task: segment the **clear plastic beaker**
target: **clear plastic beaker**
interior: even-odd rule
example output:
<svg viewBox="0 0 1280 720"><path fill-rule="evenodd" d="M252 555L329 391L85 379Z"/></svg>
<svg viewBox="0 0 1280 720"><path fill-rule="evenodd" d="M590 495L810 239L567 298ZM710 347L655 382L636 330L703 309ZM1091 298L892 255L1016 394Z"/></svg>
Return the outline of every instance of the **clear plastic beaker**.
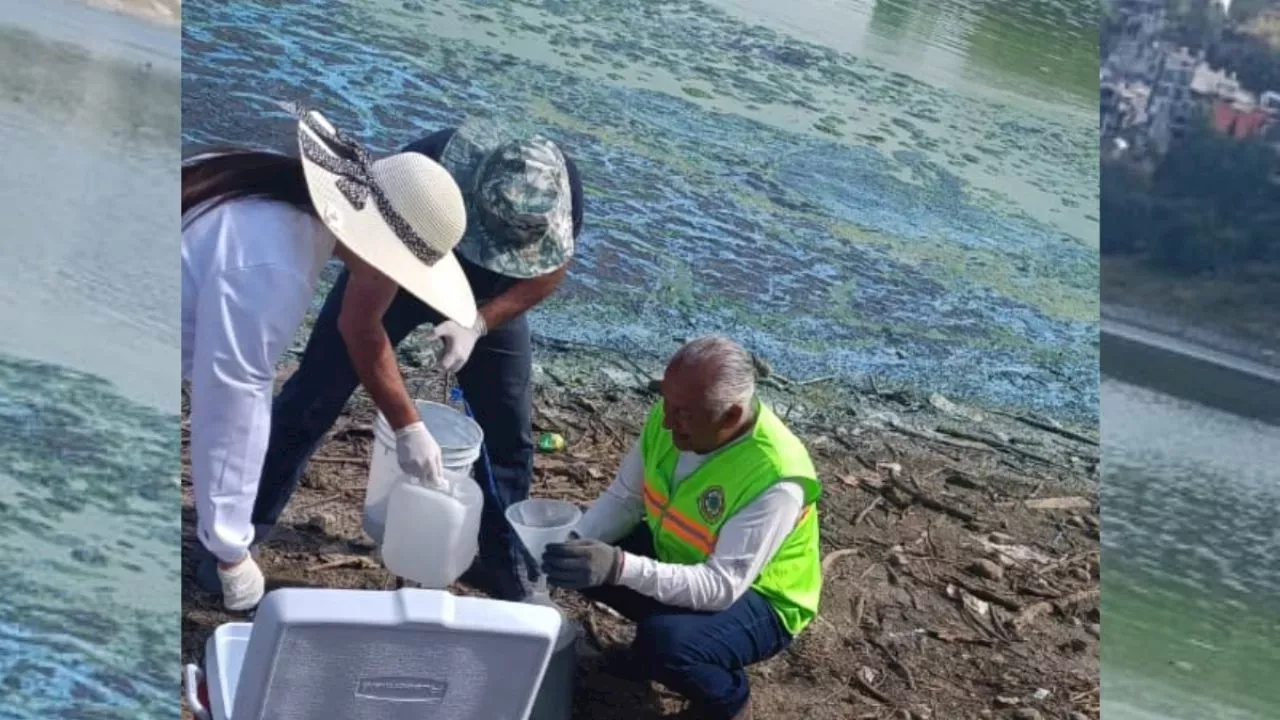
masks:
<svg viewBox="0 0 1280 720"><path fill-rule="evenodd" d="M541 565L543 553L547 545L565 542L581 517L582 511L570 501L536 498L522 501L509 506L505 513L506 518L537 564ZM548 591L545 575L540 574L535 590L535 595L546 595Z"/></svg>

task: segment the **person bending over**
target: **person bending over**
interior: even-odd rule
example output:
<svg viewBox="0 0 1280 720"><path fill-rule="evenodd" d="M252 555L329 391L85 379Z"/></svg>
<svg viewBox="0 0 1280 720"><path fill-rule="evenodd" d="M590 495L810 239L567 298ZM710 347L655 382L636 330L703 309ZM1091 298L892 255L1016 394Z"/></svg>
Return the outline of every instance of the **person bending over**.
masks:
<svg viewBox="0 0 1280 720"><path fill-rule="evenodd" d="M423 423L404 386L382 318L401 289L457 323L472 325L478 315L468 282L452 251L465 230L466 212L461 192L447 170L419 153L403 153L372 162L364 148L343 136L319 113L297 109L300 157L268 152L237 150L208 153L186 160L182 169L182 375L190 382L191 466L200 547L209 555L210 584L230 611L247 610L257 605L264 593L264 576L249 551L256 534L251 519L271 430L272 396L278 360L291 343L312 302L322 268L336 254L347 267L343 312L334 321L343 342L328 349L350 363L396 432L399 466L407 473L433 485L444 483L441 450Z"/></svg>
<svg viewBox="0 0 1280 720"><path fill-rule="evenodd" d="M526 312L554 292L564 277L583 223L582 185L572 160L553 142L537 134L520 133L494 121L480 118L433 133L405 147L403 151L435 159L452 174L462 191L467 209L467 232L454 253L481 305L477 323L458 323L409 292L398 293L382 320L385 335L395 346L417 328L432 324L432 336L443 341L442 370L454 372L484 436L486 455L477 462L474 473L485 495L479 562L463 579L498 598L519 601L527 591L528 570L536 570L504 518L505 507L528 496L533 471L532 392L532 341ZM345 290L355 276L343 272L329 294L316 321L299 366L274 401L269 448L252 520L263 539L276 523L298 485L310 459L358 386L358 373L346 356L340 323L350 296ZM217 587L209 561L198 574L204 587Z"/></svg>

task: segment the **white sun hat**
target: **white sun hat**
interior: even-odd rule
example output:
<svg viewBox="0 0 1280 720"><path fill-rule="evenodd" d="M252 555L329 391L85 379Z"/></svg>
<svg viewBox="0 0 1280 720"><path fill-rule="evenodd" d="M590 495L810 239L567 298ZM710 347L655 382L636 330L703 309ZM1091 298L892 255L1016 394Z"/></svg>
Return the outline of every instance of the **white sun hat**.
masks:
<svg viewBox="0 0 1280 720"><path fill-rule="evenodd" d="M298 118L298 139L301 158L312 201L319 216L344 247L447 318L469 328L475 324L478 315L472 289L453 251L466 230L466 208L460 189L448 171L421 153L399 153L373 162L365 148L336 129L320 113L291 105L282 105Z"/></svg>

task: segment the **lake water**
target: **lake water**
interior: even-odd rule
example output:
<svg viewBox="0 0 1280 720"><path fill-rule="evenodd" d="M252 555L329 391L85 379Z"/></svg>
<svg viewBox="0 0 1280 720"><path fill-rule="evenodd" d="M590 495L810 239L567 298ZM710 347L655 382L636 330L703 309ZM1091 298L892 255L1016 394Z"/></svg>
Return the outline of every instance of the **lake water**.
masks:
<svg viewBox="0 0 1280 720"><path fill-rule="evenodd" d="M534 314L536 333L666 357L673 337L727 331L764 354L783 373L800 379L832 374L860 384L868 376L990 403L1026 407L1093 422L1097 411L1097 4L1083 0L740 0L571 3L560 0L342 0L191 0L184 5L183 128L185 151L226 143L286 148L294 143L291 122L272 102L301 98L384 153L478 113L537 128L560 142L582 167L587 188L587 226L566 286Z"/></svg>
<svg viewBox="0 0 1280 720"><path fill-rule="evenodd" d="M178 183L178 34L56 0L7 0L0 9L0 141L8 163L0 178L0 202L5 218L0 263L7 270L0 289L0 574L5 580L0 609L0 719L172 718L179 657L180 501L178 486L178 222L175 189Z"/></svg>
<svg viewBox="0 0 1280 720"><path fill-rule="evenodd" d="M1104 446L1102 488L1103 531L1102 660L1104 718L1108 720L1260 720L1280 717L1280 688L1274 680L1280 665L1280 459L1280 429L1104 378L1101 391Z"/></svg>

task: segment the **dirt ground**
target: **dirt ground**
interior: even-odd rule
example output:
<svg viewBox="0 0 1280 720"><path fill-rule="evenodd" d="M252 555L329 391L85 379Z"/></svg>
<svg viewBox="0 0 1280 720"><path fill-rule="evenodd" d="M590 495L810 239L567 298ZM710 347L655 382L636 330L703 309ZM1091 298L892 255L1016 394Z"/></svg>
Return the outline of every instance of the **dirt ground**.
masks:
<svg viewBox="0 0 1280 720"><path fill-rule="evenodd" d="M868 390L855 406L825 413L809 409L821 389L775 377L766 381L766 399L785 416L798 407L791 426L806 440L826 488L821 504L825 581L821 615L785 654L751 669L756 718L954 720L973 718L1097 718L1099 702L1099 539L1096 435L1062 428L1047 419L977 411L936 396L922 399L900 391ZM360 530L362 502L371 442L372 403L359 393L313 460L276 534L258 553L270 585L389 589L394 580L374 559L374 545ZM533 494L588 503L606 486L654 397L643 382L583 382L540 369L535 406L535 428L563 433L568 442L564 453L537 456ZM557 597L583 624L575 718L674 717L685 711L675 695L610 675L602 658L630 638L626 622L565 592ZM200 662L206 638L219 623L238 620L192 585L190 563L184 563L183 662ZM186 457L186 422L184 417L184 549L195 543ZM540 347L539 362L555 351Z"/></svg>

